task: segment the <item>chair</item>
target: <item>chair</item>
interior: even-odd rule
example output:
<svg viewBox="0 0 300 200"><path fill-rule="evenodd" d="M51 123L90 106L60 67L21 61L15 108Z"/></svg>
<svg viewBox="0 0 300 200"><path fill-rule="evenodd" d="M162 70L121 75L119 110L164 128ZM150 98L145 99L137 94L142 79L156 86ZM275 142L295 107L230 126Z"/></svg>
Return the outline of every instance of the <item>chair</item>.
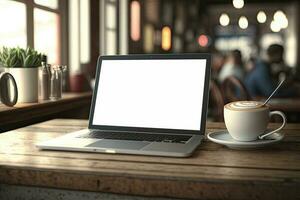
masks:
<svg viewBox="0 0 300 200"><path fill-rule="evenodd" d="M210 91L209 106L211 113L211 115L215 121L224 121L223 117L223 113L224 99L223 94L218 84L215 80L211 80L210 83Z"/></svg>
<svg viewBox="0 0 300 200"><path fill-rule="evenodd" d="M251 100L251 97L248 92L247 89L241 80L234 76L230 76L223 81L222 85L222 89L224 96L224 102L227 103L234 101L249 100Z"/></svg>

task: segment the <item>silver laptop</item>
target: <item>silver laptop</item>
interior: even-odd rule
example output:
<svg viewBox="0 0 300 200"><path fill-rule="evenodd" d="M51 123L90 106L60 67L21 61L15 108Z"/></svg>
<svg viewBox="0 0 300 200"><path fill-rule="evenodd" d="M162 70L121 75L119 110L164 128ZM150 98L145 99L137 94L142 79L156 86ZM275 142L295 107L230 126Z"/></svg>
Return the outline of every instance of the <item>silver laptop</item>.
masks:
<svg viewBox="0 0 300 200"><path fill-rule="evenodd" d="M135 154L164 156L185 157L191 155L194 149L199 145L205 134L205 129L210 73L210 56L206 54L174 54L172 55L137 55L115 56L100 56L98 60L95 85L90 113L88 129L81 130L47 141L40 143L36 146L42 149L74 151L81 151L107 153Z"/></svg>

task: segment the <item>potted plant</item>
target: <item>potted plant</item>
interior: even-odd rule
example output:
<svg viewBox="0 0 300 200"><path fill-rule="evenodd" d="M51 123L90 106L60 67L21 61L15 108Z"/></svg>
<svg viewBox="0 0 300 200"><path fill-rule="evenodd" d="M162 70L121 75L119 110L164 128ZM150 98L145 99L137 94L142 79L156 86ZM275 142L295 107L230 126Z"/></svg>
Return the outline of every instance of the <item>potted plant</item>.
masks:
<svg viewBox="0 0 300 200"><path fill-rule="evenodd" d="M11 48L3 47L0 53L0 65L4 66L6 71L13 75L15 79L17 85L18 91L18 103L23 103L38 102L38 69L41 65L42 54L29 47L25 49L17 47L18 48Z"/></svg>

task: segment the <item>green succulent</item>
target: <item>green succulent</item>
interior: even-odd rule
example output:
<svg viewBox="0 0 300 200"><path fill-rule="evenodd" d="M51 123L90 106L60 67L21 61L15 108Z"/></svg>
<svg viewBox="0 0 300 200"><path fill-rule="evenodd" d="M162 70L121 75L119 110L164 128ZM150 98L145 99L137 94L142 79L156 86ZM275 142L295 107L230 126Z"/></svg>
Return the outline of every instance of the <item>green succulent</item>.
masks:
<svg viewBox="0 0 300 200"><path fill-rule="evenodd" d="M41 66L42 56L44 56L40 53L29 47L25 49L21 48L18 47L14 48L3 47L0 51L0 63L3 67L12 68L17 68L22 67L26 68L31 67L37 67Z"/></svg>

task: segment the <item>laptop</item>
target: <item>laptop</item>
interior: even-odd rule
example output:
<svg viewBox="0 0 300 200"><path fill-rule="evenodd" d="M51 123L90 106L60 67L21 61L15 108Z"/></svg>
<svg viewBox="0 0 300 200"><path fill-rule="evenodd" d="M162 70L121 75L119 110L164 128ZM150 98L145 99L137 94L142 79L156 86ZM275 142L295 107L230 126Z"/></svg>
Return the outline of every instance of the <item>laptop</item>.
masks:
<svg viewBox="0 0 300 200"><path fill-rule="evenodd" d="M106 153L134 154L147 155L181 157L189 157L204 138L208 100L208 96L210 73L210 54L172 54L170 55L135 55L113 56L100 56L98 60L95 83L92 100L88 128L71 133L46 141L36 144L39 149L73 151L80 151Z"/></svg>

